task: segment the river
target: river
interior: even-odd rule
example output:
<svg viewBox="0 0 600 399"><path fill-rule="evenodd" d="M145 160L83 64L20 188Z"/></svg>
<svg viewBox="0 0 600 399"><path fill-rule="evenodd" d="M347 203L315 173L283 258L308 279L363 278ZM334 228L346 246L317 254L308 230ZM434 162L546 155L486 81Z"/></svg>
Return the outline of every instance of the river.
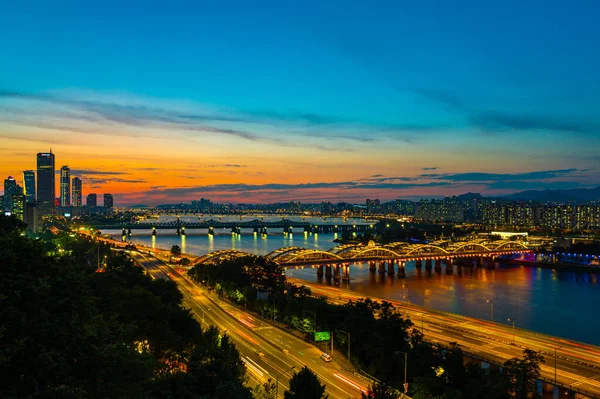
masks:
<svg viewBox="0 0 600 399"><path fill-rule="evenodd" d="M367 265L351 266L351 279L349 283L340 282L338 286L369 296L406 301L427 307L459 314L486 319L491 318L491 306L486 300L493 300L493 319L498 322L508 323L507 318L515 319L515 326L600 346L600 319L596 313L600 300L600 274L562 271L526 266L498 264L494 270L454 266L453 275L416 270L414 262L407 262L406 267L406 278L392 277L370 272ZM286 236L280 231L272 231L265 237L243 230L241 235L232 235L228 230L216 231L214 236L209 236L206 231L188 231L186 236L178 237L173 230L159 230L157 237L152 237L149 231L135 230L131 242L168 249L175 244L180 245L184 252L198 255L221 249L233 249L261 255L282 247L293 246L326 250L336 245L333 241L337 234L306 235L301 232ZM325 285L337 283L318 278L314 269L297 269L286 272L290 276ZM120 231L105 231L102 233L120 235ZM324 223L322 219L315 221L307 219L307 221Z"/></svg>

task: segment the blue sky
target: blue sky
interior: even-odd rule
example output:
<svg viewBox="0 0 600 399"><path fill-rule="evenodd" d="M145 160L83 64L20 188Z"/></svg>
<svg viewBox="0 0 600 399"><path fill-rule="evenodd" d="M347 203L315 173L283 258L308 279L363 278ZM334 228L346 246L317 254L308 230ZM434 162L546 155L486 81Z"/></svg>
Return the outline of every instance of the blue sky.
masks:
<svg viewBox="0 0 600 399"><path fill-rule="evenodd" d="M286 176L263 167L256 175L209 179L205 185L230 184L295 184L357 180L376 174L416 177L424 167L438 167L445 174L481 172L499 174L574 169L581 171L575 176L561 176L561 186L591 186L597 183L596 165L600 131L600 54L597 49L599 4L592 1L549 1L211 2L114 2L36 1L5 4L0 19L0 136L13 141L3 149L18 162L18 139L39 142L62 150L67 163L90 163L76 157L76 148L62 148L55 129L68 125L72 132L113 136L143 124L160 109L163 117L151 125L178 117L177 123L147 134L173 138L178 145L195 146L203 158L217 155L228 163L257 164L261 146L252 146L252 151L229 141L234 130L238 137L266 142L264 152L280 152L280 158L271 157L270 168L283 167L286 159L306 156L313 148L315 164L326 165L330 178L308 167L303 175L295 170ZM103 103L103 116L110 112L111 126L82 125L81 109L74 110L73 104ZM180 128L182 114L187 128L191 119L206 121L209 113L210 121L183 133ZM402 189L383 191L378 195L392 197L420 194ZM442 194L464 191L463 181L437 190ZM504 191L522 188L523 182L506 177ZM493 192L499 185L479 184L476 190ZM353 153L360 167L348 168L348 153ZM150 155L139 150L138 161L152 162ZM93 151L82 138L80 153ZM134 133L144 139L144 132Z"/></svg>

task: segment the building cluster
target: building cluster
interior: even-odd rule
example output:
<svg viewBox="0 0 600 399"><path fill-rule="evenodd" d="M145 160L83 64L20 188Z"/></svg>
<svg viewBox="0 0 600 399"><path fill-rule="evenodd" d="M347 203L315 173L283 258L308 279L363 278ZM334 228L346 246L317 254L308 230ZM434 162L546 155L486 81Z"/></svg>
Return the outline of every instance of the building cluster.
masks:
<svg viewBox="0 0 600 399"><path fill-rule="evenodd" d="M415 211L415 218L423 220L437 222L463 222L465 219L465 209L463 202L456 197L446 197L443 199L423 199L416 204Z"/></svg>
<svg viewBox="0 0 600 399"><path fill-rule="evenodd" d="M112 194L104 194L104 207L99 207L97 201L97 195L93 193L87 195L86 205L83 204L82 180L78 177L71 177L71 171L68 165L60 167L58 198L56 194L56 181L55 154L51 152L37 154L37 171L29 170L23 171L23 180L21 186L14 177L10 176L4 181L4 192L0 202L3 208L4 214L14 215L19 219L27 223L29 229L35 232L39 230L41 216L62 215L67 216L112 211L114 204Z"/></svg>
<svg viewBox="0 0 600 399"><path fill-rule="evenodd" d="M536 227L551 229L568 229L583 230L600 228L600 204L595 202L583 204L560 204L556 203L544 204L540 204L528 202L516 202L484 201L481 206L481 222L486 225L495 226Z"/></svg>

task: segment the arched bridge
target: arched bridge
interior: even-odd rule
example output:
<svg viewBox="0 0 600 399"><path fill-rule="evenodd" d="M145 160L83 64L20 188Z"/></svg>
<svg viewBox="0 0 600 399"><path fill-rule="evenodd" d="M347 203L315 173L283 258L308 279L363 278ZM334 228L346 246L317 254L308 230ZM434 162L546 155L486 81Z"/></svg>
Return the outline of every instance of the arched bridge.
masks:
<svg viewBox="0 0 600 399"><path fill-rule="evenodd" d="M349 263L363 263L368 262L371 270L379 269L381 273L395 274L396 267L400 276L404 275L404 262L415 261L417 268L421 268L424 261L426 269L430 269L435 265L435 270L440 271L444 261L447 271L451 271L453 263L468 264L472 265L475 260L480 267L487 263L488 267L493 267L495 257L510 255L523 255L533 252L528 246L518 241L490 241L476 240L459 242L437 242L426 244L412 244L404 242L398 242L385 245L377 245L349 244L337 246L327 250L309 249L295 246L280 248L269 253L265 256L286 268L311 267L318 267L318 273L323 274L326 267L328 276L334 271L339 278L340 269L344 269L344 275L349 278ZM227 258L248 255L244 252L232 250L221 250L206 254L199 258L197 263L208 263Z"/></svg>

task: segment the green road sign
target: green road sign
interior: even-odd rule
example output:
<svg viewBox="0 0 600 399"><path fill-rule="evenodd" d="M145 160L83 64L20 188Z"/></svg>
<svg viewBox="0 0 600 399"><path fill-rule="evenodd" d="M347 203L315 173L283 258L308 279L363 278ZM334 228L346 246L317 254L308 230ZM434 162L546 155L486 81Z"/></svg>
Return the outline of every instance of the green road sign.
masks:
<svg viewBox="0 0 600 399"><path fill-rule="evenodd" d="M331 337L330 332L326 331L324 332L315 332L314 335L315 342L328 341L332 338Z"/></svg>

